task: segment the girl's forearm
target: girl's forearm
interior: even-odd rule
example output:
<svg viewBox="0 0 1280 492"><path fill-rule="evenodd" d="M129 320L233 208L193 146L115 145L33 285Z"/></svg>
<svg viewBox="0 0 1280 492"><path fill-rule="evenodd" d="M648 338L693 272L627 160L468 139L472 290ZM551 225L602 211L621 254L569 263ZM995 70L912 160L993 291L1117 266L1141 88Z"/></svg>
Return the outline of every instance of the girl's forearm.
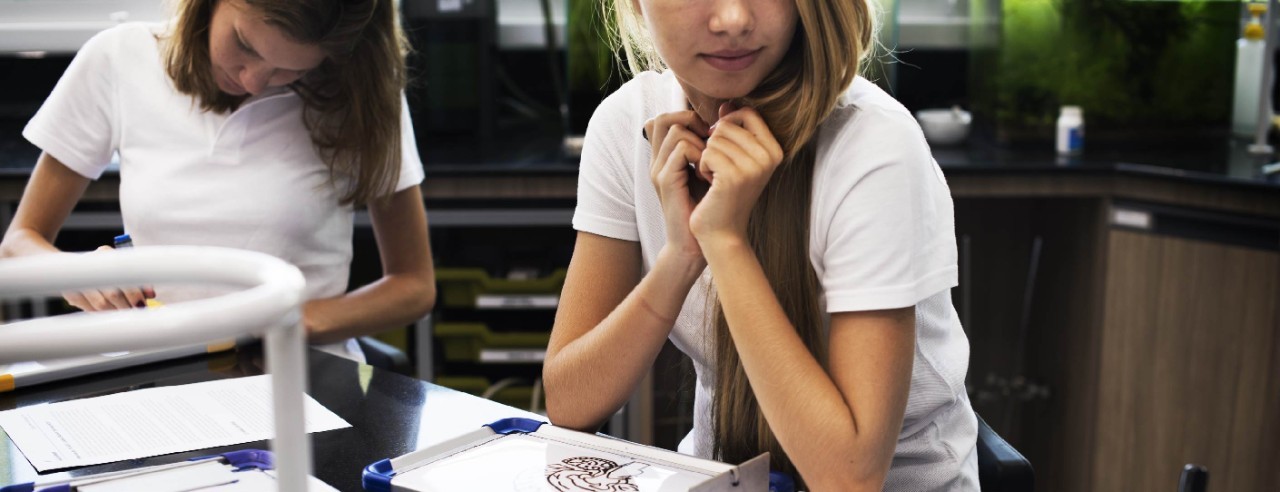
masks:
<svg viewBox="0 0 1280 492"><path fill-rule="evenodd" d="M881 488L888 465L878 458L885 453L868 452L870 442L860 436L857 417L837 385L805 345L783 311L753 251L744 241L704 247L731 336L759 406L780 444L813 490L856 490L868 483L877 491Z"/></svg>
<svg viewBox="0 0 1280 492"><path fill-rule="evenodd" d="M653 268L612 312L596 326L548 357L544 364L543 381L546 388L548 414L556 425L592 432L626 402L652 366L670 332L690 290L703 270L702 265L678 260L664 253L660 253Z"/></svg>
<svg viewBox="0 0 1280 492"><path fill-rule="evenodd" d="M373 283L339 297L309 301L303 305L303 320L306 327L309 341L313 343L330 343L349 338L373 334L386 329L412 324L430 312L434 305L436 292L433 280L419 275L393 275L384 277Z"/></svg>

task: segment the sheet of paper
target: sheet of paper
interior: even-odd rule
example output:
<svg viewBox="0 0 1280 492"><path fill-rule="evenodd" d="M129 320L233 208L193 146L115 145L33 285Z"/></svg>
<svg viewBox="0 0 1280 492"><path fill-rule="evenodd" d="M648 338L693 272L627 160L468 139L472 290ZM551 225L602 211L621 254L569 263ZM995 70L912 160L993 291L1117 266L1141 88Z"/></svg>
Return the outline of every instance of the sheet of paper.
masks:
<svg viewBox="0 0 1280 492"><path fill-rule="evenodd" d="M167 387L153 388L85 399L38 405L0 412L0 426L38 471L105 463L263 440L273 437L270 378L263 375ZM306 432L311 433L350 427L348 423L306 395Z"/></svg>

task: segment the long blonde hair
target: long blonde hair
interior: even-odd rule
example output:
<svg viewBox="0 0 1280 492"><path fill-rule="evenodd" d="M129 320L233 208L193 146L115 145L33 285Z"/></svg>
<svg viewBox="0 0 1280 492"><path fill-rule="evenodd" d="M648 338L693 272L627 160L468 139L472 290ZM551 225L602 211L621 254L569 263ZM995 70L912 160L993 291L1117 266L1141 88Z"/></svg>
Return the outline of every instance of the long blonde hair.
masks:
<svg viewBox="0 0 1280 492"><path fill-rule="evenodd" d="M222 1L240 1L264 15L266 21L299 43L319 45L327 55L321 65L290 86L304 99L303 117L315 148L328 166L333 183L349 183L340 191L342 203L364 203L389 195L398 181L401 164L401 93L406 83L405 57L410 48L401 29L394 0L180 0L173 32L165 44L166 71L180 92L193 96L203 110L219 112L233 111L246 98L225 94L218 89L211 70L209 31L215 5Z"/></svg>
<svg viewBox="0 0 1280 492"><path fill-rule="evenodd" d="M859 71L864 57L872 52L876 31L874 5L867 0L796 0L799 20L793 41L782 61L739 105L754 107L763 117L786 154L752 211L748 229L748 238L787 317L811 353L825 368L827 360L826 337L819 300L820 284L809 258L810 205L816 151L814 141L819 126L830 114ZM717 387L713 400L715 458L732 463L743 462L765 451L772 453L772 468L796 475L796 469L782 449L759 408L730 335L719 300L712 298ZM613 0L614 50L624 52L631 72L664 68L653 42L631 0Z"/></svg>

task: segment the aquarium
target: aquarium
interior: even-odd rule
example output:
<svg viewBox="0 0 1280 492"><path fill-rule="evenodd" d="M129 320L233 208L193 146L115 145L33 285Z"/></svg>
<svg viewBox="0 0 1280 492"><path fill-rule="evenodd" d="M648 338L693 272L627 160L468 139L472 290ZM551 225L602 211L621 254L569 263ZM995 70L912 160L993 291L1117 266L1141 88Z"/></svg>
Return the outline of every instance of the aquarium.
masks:
<svg viewBox="0 0 1280 492"><path fill-rule="evenodd" d="M1233 1L1180 0L1174 1L1108 0L973 0L971 10L989 16L998 11L999 21L974 28L972 35L981 39L970 52L970 97L977 123L987 136L1004 146L1042 145L1053 140L1055 121L1062 106L1072 105L1084 108L1090 148L1160 145L1211 145L1226 138L1233 86L1234 42L1238 32L1240 3Z"/></svg>

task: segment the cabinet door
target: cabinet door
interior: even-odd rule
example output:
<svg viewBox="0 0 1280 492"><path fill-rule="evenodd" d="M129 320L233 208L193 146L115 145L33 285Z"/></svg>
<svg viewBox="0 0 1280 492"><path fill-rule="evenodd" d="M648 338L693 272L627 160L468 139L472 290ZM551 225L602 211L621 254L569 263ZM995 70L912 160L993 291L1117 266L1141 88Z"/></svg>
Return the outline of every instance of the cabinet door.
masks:
<svg viewBox="0 0 1280 492"><path fill-rule="evenodd" d="M1215 490L1267 490L1280 481L1274 461L1280 454L1280 360L1280 252L1272 249L1242 247L1179 237L1115 229L1109 233L1097 415L1097 452L1093 458L1093 490L1176 490L1179 473L1185 463L1199 463L1209 468Z"/></svg>

